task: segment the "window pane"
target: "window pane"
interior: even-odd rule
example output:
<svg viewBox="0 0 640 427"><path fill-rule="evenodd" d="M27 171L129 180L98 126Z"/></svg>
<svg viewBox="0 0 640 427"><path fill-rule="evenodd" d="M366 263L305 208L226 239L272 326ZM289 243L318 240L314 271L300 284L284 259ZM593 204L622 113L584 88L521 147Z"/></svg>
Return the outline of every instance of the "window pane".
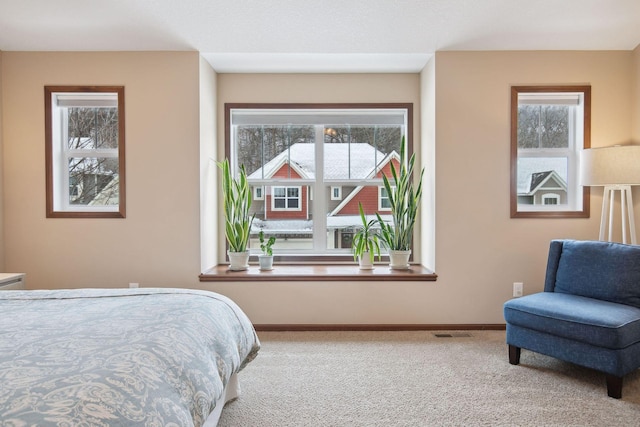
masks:
<svg viewBox="0 0 640 427"><path fill-rule="evenodd" d="M265 186L264 191L264 200L252 200L252 212L256 215L253 223L252 240L251 248L259 248L258 237L259 230L263 230L266 236L274 235L278 239L273 247L275 251L304 250L313 249L313 222L307 208L310 186L292 187Z"/></svg>
<svg viewBox="0 0 640 427"><path fill-rule="evenodd" d="M399 153L402 135L402 126L365 126L325 125L324 132L324 152L325 164L324 179L365 179L373 177L375 168L383 162L388 154L394 152Z"/></svg>
<svg viewBox="0 0 640 427"><path fill-rule="evenodd" d="M315 156L314 147L314 126L237 126L236 131L238 164L244 165L247 171L249 179L294 178L308 178L308 174L314 171ZM291 158L295 159L295 164L291 163Z"/></svg>
<svg viewBox="0 0 640 427"><path fill-rule="evenodd" d="M570 106L562 105L533 105L526 104L518 106L518 148L565 148L569 147L569 112Z"/></svg>
<svg viewBox="0 0 640 427"><path fill-rule="evenodd" d="M543 192L546 194L552 192L559 196L559 200L556 204L566 204L568 199L568 188L567 184L568 176L568 157L541 157L525 158L518 158L518 203L526 205L541 205L549 203L544 203Z"/></svg>
<svg viewBox="0 0 640 427"><path fill-rule="evenodd" d="M328 205L327 221L328 248L333 249L350 248L353 235L356 230L361 227L362 221L359 212L359 203L362 205L367 221L376 220L376 213L379 213L383 220L392 220L387 212L381 211L379 208L381 194L377 185L369 186L343 186L343 201L333 201Z"/></svg>
<svg viewBox="0 0 640 427"><path fill-rule="evenodd" d="M117 158L86 158L71 158L68 163L69 177L69 201L71 205L98 206L118 205L119 201L119 177L118 170L119 166Z"/></svg>
<svg viewBox="0 0 640 427"><path fill-rule="evenodd" d="M118 113L117 108L99 108L77 107L68 109L68 149L97 149L107 148L111 149L118 148Z"/></svg>

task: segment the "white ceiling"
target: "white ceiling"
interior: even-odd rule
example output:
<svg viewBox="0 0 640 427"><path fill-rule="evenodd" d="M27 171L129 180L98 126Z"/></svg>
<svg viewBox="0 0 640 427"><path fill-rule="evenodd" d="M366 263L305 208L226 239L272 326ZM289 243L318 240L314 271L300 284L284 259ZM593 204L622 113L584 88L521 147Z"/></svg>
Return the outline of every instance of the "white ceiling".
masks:
<svg viewBox="0 0 640 427"><path fill-rule="evenodd" d="M197 50L220 72L417 72L435 51L444 50L633 50L640 42L640 0L0 0L0 51L92 51Z"/></svg>

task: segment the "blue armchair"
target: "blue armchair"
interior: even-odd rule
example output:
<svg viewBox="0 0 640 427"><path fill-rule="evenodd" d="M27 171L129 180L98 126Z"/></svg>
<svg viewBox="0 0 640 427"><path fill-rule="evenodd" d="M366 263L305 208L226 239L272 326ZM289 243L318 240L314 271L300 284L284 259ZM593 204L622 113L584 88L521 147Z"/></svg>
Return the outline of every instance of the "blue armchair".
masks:
<svg viewBox="0 0 640 427"><path fill-rule="evenodd" d="M640 246L594 241L554 240L550 245L544 288L544 292L510 300L504 304L504 315L506 322L506 340L509 350L509 363L519 365L521 349L526 349L600 371L605 374L609 397L621 398L623 377L640 366Z"/></svg>

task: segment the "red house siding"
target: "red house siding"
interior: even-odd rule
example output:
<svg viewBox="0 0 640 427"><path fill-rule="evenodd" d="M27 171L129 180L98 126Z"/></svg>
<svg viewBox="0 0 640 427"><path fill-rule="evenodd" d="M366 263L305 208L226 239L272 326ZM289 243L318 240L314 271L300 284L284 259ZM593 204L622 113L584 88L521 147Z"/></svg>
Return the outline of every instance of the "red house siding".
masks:
<svg viewBox="0 0 640 427"><path fill-rule="evenodd" d="M379 191L377 186L368 186L361 189L338 213L338 215L358 215L359 213L358 203L361 202L363 206L364 213L367 215L372 215L378 211L379 201L378 203ZM392 173L391 175L390 163L382 168L381 172L377 174L377 178L382 178L382 172L391 180ZM391 159L397 171L399 163L396 159Z"/></svg>

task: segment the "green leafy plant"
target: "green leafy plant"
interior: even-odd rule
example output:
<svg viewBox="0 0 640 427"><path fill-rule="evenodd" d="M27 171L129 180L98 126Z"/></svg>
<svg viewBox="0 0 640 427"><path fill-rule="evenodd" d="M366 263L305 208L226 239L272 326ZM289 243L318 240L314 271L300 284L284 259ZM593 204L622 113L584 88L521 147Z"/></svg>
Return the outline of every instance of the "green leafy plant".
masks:
<svg viewBox="0 0 640 427"><path fill-rule="evenodd" d="M352 247L354 255L354 261L358 257L362 257L364 253L369 252L369 256L372 264L377 253L378 259L380 259L380 241L376 227L378 220L374 219L367 221L361 202L359 202L359 210L362 226L353 236Z"/></svg>
<svg viewBox="0 0 640 427"><path fill-rule="evenodd" d="M240 168L239 175L236 179L232 175L228 159L218 163L218 165L222 171L223 208L225 220L225 236L229 244L229 252L243 252L247 250L251 228L255 214L249 214L252 198L251 189L247 180L247 175L243 164Z"/></svg>
<svg viewBox="0 0 640 427"><path fill-rule="evenodd" d="M260 247L264 255L271 256L273 255L273 252L272 247L276 240L276 236L270 236L269 239L265 240L265 236L263 231L261 230L259 233L259 237Z"/></svg>
<svg viewBox="0 0 640 427"><path fill-rule="evenodd" d="M391 250L407 251L411 249L413 231L422 194L422 180L424 172L424 167L421 171L417 186L414 185L413 177L415 158L415 152L406 162L406 141L404 135L401 142L399 170L395 168L393 163L390 164L392 181L383 173L383 184L388 196L391 209L392 224L385 222L378 213L376 213L381 232L380 236L385 245Z"/></svg>

